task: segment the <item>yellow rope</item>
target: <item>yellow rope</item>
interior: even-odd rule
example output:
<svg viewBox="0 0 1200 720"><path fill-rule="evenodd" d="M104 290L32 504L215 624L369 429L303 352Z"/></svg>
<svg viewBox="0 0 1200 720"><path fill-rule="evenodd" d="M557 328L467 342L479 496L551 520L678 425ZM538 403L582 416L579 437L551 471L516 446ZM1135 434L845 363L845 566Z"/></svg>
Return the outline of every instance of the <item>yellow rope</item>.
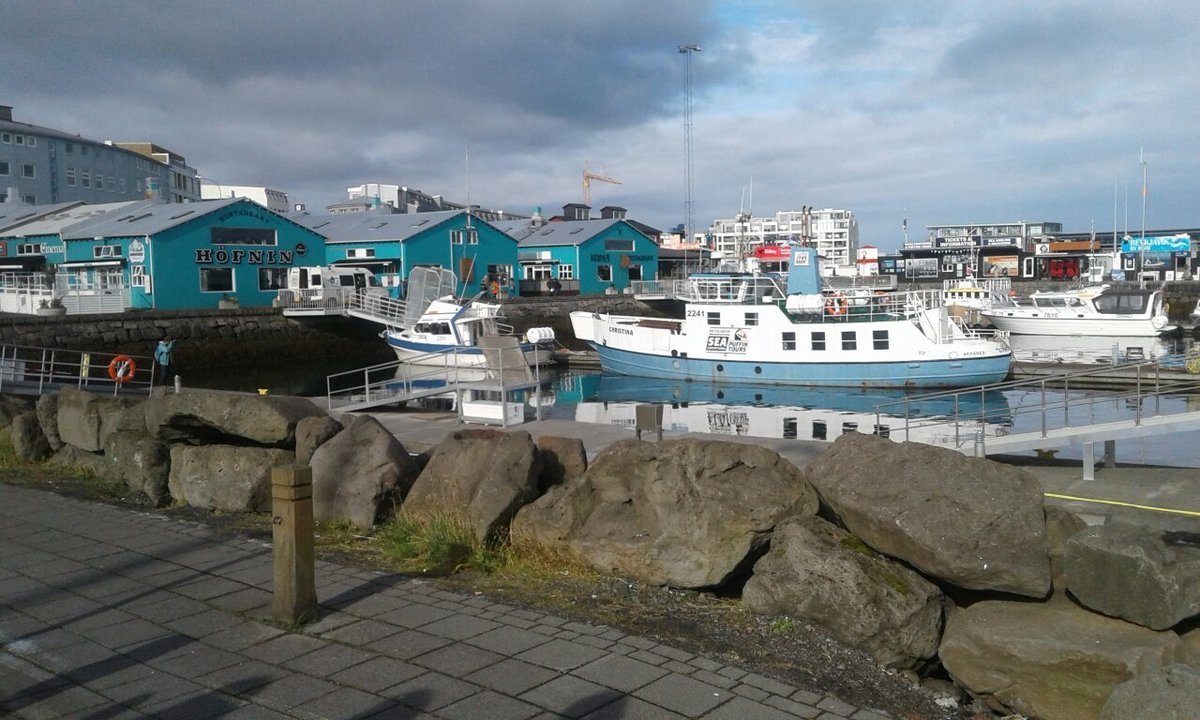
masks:
<svg viewBox="0 0 1200 720"><path fill-rule="evenodd" d="M1047 492L1043 494L1047 497L1066 500L1087 502L1132 508L1159 512L1172 513L1196 517L1200 517L1200 511L1195 511L1172 508L1168 508L1111 500L1088 498L1066 495L1055 493Z"/></svg>

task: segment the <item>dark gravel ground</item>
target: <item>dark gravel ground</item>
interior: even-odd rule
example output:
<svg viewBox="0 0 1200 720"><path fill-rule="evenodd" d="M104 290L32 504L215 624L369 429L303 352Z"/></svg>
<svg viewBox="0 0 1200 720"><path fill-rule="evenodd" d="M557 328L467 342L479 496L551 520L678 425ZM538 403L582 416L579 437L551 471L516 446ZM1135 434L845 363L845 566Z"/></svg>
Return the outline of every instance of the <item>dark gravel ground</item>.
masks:
<svg viewBox="0 0 1200 720"><path fill-rule="evenodd" d="M576 620L601 624L651 638L823 694L829 694L861 707L883 710L898 720L982 720L995 717L978 705L949 708L939 706L929 691L916 688L913 677L880 668L866 653L841 643L819 627L804 622L757 616L744 610L736 599L716 597L712 594L648 586L616 578L547 570L535 576L490 575L467 571L431 579L447 589L489 597L508 604L541 610ZM142 510L153 510L140 495L125 494L123 486L70 476L51 469L0 468L0 481L36 487L69 496ZM156 510L169 516L204 523L221 532L270 539L269 521L265 515L223 515L184 507ZM317 548L323 558L372 569L387 569L383 559L369 548L341 545Z"/></svg>

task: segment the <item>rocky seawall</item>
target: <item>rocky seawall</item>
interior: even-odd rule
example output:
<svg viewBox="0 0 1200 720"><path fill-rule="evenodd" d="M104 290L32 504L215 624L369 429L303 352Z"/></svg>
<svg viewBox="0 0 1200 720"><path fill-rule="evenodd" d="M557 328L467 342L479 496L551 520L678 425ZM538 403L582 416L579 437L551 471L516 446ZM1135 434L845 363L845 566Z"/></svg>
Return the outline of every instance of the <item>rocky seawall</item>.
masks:
<svg viewBox="0 0 1200 720"><path fill-rule="evenodd" d="M615 442L589 461L579 440L542 437L535 443L527 431L462 429L417 458L371 416L331 415L304 399L200 392L157 393L148 400L104 396L68 389L37 400L0 396L0 418L17 457L83 468L128 485L157 504L180 503L220 512L258 512L269 508L270 468L295 462L312 467L315 517L367 529L400 513L437 513L456 508L481 540L505 537L572 555L598 572L654 585L736 597L753 614L817 624L885 667L920 681L948 676L966 693L997 712L1047 720L1126 720L1131 717L1186 718L1200 699L1200 534L1113 524L1088 526L1082 517L1046 504L1037 480L1019 468L928 446L848 432L802 469L767 448L713 439Z"/></svg>

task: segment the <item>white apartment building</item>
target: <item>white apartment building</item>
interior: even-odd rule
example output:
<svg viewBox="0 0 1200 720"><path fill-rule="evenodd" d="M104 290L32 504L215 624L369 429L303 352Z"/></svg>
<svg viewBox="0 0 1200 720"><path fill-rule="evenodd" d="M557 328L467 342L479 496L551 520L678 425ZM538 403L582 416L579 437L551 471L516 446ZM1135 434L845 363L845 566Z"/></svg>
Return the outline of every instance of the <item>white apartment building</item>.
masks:
<svg viewBox="0 0 1200 720"><path fill-rule="evenodd" d="M755 248L764 245L782 245L791 243L815 245L826 266L850 266L856 263L859 239L857 223L852 211L832 208L818 209L805 207L800 211L779 211L772 217L751 217L744 214L734 218L714 220L708 232L712 249L729 257L743 257L753 254Z"/></svg>
<svg viewBox="0 0 1200 720"><path fill-rule="evenodd" d="M287 193L265 187L253 186L229 185L202 178L200 182L201 199L208 200L235 197L250 199L271 210L281 213L287 213L292 210Z"/></svg>

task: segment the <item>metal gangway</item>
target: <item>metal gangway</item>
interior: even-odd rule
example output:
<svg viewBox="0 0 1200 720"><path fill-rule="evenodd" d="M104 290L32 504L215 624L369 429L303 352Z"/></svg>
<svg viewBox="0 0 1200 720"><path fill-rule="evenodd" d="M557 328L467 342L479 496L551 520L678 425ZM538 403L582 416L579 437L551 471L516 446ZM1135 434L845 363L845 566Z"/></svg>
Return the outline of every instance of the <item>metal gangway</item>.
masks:
<svg viewBox="0 0 1200 720"><path fill-rule="evenodd" d="M515 418L516 409L523 413L523 403L509 398L513 393L535 389L541 386L540 368L530 366L515 336L484 336L476 349L456 348L329 375L327 379L327 407L330 411L355 412L391 405L401 405L413 400L451 394L455 396L460 419L465 422L497 423L502 425L515 424L524 420ZM466 392L472 395L492 395L498 399L467 398Z"/></svg>
<svg viewBox="0 0 1200 720"><path fill-rule="evenodd" d="M1048 375L1043 377L914 396L876 406L877 426L885 415L904 417L904 427L891 430L891 438L906 441L919 434L923 442L945 446L975 457L1081 445L1084 480L1094 479L1095 443L1104 442L1104 461L1111 465L1115 460L1115 441L1163 433L1200 430L1200 397L1194 404L1173 396L1200 396L1200 375L1193 370L1200 366L1200 351L1194 351L1165 361L1184 369L1164 372L1164 359L1130 362ZM940 418L917 418L909 409L932 399L953 400L954 413ZM1083 396L1071 392L1119 383L1126 389ZM987 396L1002 392L1007 399L1004 407L986 403ZM970 411L959 413L960 399L977 396L982 400L970 403Z"/></svg>
<svg viewBox="0 0 1200 720"><path fill-rule="evenodd" d="M116 395L123 393L148 394L157 373L157 368L153 357L107 352L85 351L5 344L0 346L0 393L39 395L65 387L73 387L94 392Z"/></svg>
<svg viewBox="0 0 1200 720"><path fill-rule="evenodd" d="M275 302L285 316L298 316L305 317L334 315L355 317L384 325L390 328L406 327L407 304L402 300L398 300L386 295L361 293L351 289L332 291L326 287L300 290L279 290Z"/></svg>

